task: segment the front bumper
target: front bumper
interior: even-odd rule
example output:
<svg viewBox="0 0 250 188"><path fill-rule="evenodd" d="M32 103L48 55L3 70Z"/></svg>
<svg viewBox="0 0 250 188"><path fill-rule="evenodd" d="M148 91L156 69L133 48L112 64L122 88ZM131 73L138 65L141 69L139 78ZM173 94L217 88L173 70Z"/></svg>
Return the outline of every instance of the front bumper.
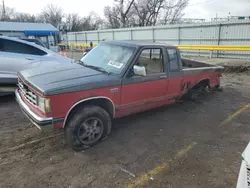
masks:
<svg viewBox="0 0 250 188"><path fill-rule="evenodd" d="M18 90L15 91L16 100L21 108L21 109L26 116L37 128L42 129L43 126L53 126L53 122L54 122L52 117L45 117L47 118L41 117L39 116L32 111L23 101L19 93L18 94Z"/></svg>

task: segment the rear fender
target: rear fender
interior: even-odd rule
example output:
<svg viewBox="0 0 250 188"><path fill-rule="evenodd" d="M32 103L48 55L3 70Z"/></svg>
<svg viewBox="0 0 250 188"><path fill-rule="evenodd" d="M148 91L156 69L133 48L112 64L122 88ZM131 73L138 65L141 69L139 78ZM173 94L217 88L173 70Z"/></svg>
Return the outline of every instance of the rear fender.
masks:
<svg viewBox="0 0 250 188"><path fill-rule="evenodd" d="M204 82L208 85L209 88L210 86L210 79L208 78L203 78L199 80L195 83L193 85L191 82L187 82L185 83L181 86L182 94L186 94L187 93L192 89L193 89L199 85Z"/></svg>

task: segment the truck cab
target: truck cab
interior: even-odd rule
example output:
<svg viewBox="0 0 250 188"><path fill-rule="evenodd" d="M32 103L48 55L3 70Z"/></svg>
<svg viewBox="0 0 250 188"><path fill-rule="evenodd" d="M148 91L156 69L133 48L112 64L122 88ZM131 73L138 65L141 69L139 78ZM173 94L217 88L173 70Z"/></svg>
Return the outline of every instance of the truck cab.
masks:
<svg viewBox="0 0 250 188"><path fill-rule="evenodd" d="M112 119L121 117L173 103L183 96L190 92L206 88L219 87L220 83L219 79L223 68L181 58L179 51L175 46L165 44L149 42L127 41L105 41L93 49L80 60L78 62L57 67L52 65L45 65L36 69L23 70L19 74L19 87L16 91L16 98L22 110L35 126L41 129L45 126L52 125L56 128L64 128L66 138L70 147L76 150L81 150L92 146L109 135L112 127Z"/></svg>

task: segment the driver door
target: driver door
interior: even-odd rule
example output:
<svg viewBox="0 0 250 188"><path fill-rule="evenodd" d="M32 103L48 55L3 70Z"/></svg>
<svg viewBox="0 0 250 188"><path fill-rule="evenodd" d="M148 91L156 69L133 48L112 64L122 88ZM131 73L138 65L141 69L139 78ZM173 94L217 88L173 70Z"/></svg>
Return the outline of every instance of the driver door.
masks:
<svg viewBox="0 0 250 188"><path fill-rule="evenodd" d="M137 59L133 65L135 65L146 68L146 75L143 76L134 74L132 65L129 70L128 74L124 76L122 83L121 102L117 115L120 116L126 115L137 112L146 110L155 107L160 106L166 103L167 89L167 76L164 57L163 53L165 53L162 48L145 48L141 50L141 51Z"/></svg>

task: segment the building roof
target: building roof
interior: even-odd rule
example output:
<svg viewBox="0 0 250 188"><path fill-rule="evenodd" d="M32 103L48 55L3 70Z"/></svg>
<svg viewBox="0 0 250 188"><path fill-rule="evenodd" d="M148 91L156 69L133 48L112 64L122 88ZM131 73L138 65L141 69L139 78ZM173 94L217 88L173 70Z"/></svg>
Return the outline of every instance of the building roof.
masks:
<svg viewBox="0 0 250 188"><path fill-rule="evenodd" d="M53 25L46 23L35 23L17 22L0 22L0 31L31 31L31 30L38 31L57 31L57 27L56 29Z"/></svg>

